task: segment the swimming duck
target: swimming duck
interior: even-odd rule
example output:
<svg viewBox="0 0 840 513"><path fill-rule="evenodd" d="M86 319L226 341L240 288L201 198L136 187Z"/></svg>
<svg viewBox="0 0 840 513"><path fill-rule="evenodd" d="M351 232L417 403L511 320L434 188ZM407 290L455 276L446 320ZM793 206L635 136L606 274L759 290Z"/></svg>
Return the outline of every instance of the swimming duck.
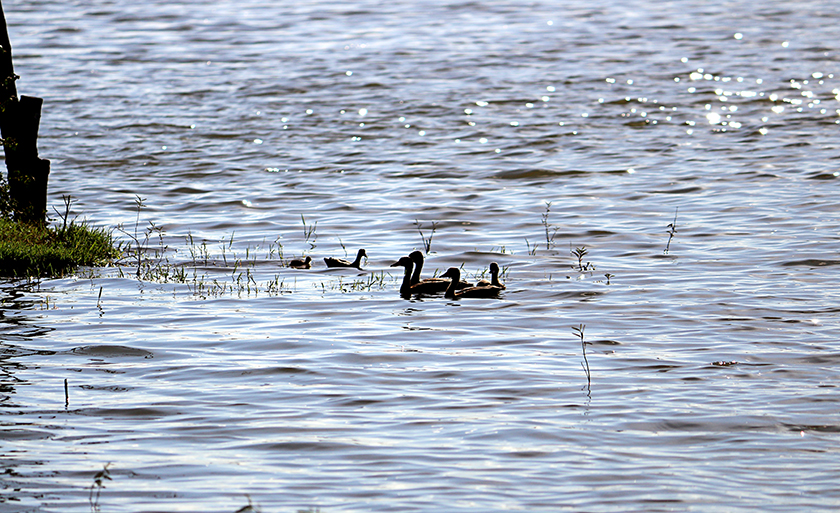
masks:
<svg viewBox="0 0 840 513"><path fill-rule="evenodd" d="M460 269L451 267L441 276L450 278L452 281L447 289L445 293L445 297L453 299L468 298L490 298L497 297L502 288L493 285L485 286L478 286L465 288L461 290L456 290L455 284L460 280Z"/></svg>
<svg viewBox="0 0 840 513"><path fill-rule="evenodd" d="M290 268L299 269L311 269L311 260L312 260L311 256L306 256L303 260L299 259L295 259L290 262L289 265Z"/></svg>
<svg viewBox="0 0 840 513"><path fill-rule="evenodd" d="M400 292L401 296L408 297L412 294L411 275L414 263L410 257L405 256L400 258L397 262L393 263L390 267L396 267L401 266L405 268L405 272L402 284L401 283Z"/></svg>
<svg viewBox="0 0 840 513"><path fill-rule="evenodd" d="M489 267L491 275L491 279L490 281L483 279L477 282L476 286L490 286L490 285L498 287L503 290L506 288L505 285L500 282L498 276L499 276L500 268L496 262L491 262Z"/></svg>
<svg viewBox="0 0 840 513"><path fill-rule="evenodd" d="M356 259L352 262L348 261L344 259L329 257L324 258L327 267L350 267L354 268L361 269L361 261L363 257L367 257L366 253L364 249L360 249L357 254Z"/></svg>
<svg viewBox="0 0 840 513"><path fill-rule="evenodd" d="M423 252L415 251L408 255L414 265L414 270L411 277L412 291L416 293L430 294L444 292L449 286L451 280L441 277L434 278L420 279L420 275L424 262ZM459 290L473 285L465 281L459 281L455 287Z"/></svg>

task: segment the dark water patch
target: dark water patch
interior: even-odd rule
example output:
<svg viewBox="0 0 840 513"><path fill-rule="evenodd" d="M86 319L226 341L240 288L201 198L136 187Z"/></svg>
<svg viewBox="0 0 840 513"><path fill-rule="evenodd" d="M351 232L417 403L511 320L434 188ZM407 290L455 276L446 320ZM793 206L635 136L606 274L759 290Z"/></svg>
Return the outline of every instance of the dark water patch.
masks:
<svg viewBox="0 0 840 513"><path fill-rule="evenodd" d="M10 358L30 356L51 356L57 354L57 351L47 350L37 350L18 345L13 345L9 343L13 341L24 342L31 341L31 337L15 335L11 335L3 334L4 341L0 341L0 357L5 363ZM4 331L0 328L0 332Z"/></svg>
<svg viewBox="0 0 840 513"><path fill-rule="evenodd" d="M248 447L251 449L270 454L285 454L308 453L312 452L319 453L351 453L357 451L357 446L353 444L345 444L325 441L313 442L288 442L278 442Z"/></svg>
<svg viewBox="0 0 840 513"><path fill-rule="evenodd" d="M732 417L717 415L679 415L686 418L662 420L652 423L641 422L637 423L631 423L632 429L677 434L690 434L696 443L718 443L735 433L755 431L777 432L781 426L775 419L763 419L747 416L740 416Z"/></svg>
<svg viewBox="0 0 840 513"><path fill-rule="evenodd" d="M49 429L43 430L27 428L21 428L14 424L11 425L5 424L0 427L0 432L5 440L11 441L34 440L44 440L54 437L54 429Z"/></svg>
<svg viewBox="0 0 840 513"><path fill-rule="evenodd" d="M275 368L261 369L257 371L251 371L250 374L255 375L318 375L319 373L311 370L295 367L273 367Z"/></svg>
<svg viewBox="0 0 840 513"><path fill-rule="evenodd" d="M814 180L824 180L822 181L830 180L834 180L838 179L838 174L831 172L822 172L818 173L815 173L808 176L809 179Z"/></svg>
<svg viewBox="0 0 840 513"><path fill-rule="evenodd" d="M553 292L546 296L553 299L568 299L570 300L575 299L583 301L584 300L590 300L597 299L608 294L608 291L590 290L579 290L575 291Z"/></svg>
<svg viewBox="0 0 840 513"><path fill-rule="evenodd" d="M658 373L664 373L685 368L685 365L653 362L645 364L639 363L635 363L626 367L629 370Z"/></svg>
<svg viewBox="0 0 840 513"><path fill-rule="evenodd" d="M328 402L332 407L351 408L357 408L362 409L369 406L373 406L385 403L390 401L386 401L371 399L349 398L336 398L333 400Z"/></svg>
<svg viewBox="0 0 840 513"><path fill-rule="evenodd" d="M705 189L702 187L683 187L685 188L667 189L655 189L650 191L651 194L690 194L700 192Z"/></svg>
<svg viewBox="0 0 840 513"><path fill-rule="evenodd" d="M616 235L617 233L609 230L597 229L593 229L586 232L583 236L596 237L606 237Z"/></svg>
<svg viewBox="0 0 840 513"><path fill-rule="evenodd" d="M78 373L82 374L83 373L88 374L92 372L94 373L111 374L109 375L125 374L125 371L111 368L91 367L85 368L69 367L66 369L70 372ZM99 359L95 359L91 361L94 363L107 363L103 360Z"/></svg>
<svg viewBox="0 0 840 513"><path fill-rule="evenodd" d="M559 177L584 175L589 173L587 171L579 170L556 170L534 169L522 169L520 170L509 170L495 173L494 177L498 179L506 180L525 180L550 179Z"/></svg>
<svg viewBox="0 0 840 513"><path fill-rule="evenodd" d="M177 415L177 409L170 409L136 406L138 407L114 408L84 408L72 410L75 415L87 417L95 417L103 420L122 419L145 420L152 420Z"/></svg>
<svg viewBox="0 0 840 513"><path fill-rule="evenodd" d="M84 390L96 391L119 392L126 392L134 389L131 387L109 386L81 385L79 385L79 389L80 388Z"/></svg>
<svg viewBox="0 0 840 513"><path fill-rule="evenodd" d="M797 260L781 262L780 265L787 267L802 267L817 268L831 266L840 265L840 260L824 259L804 259L802 260Z"/></svg>
<svg viewBox="0 0 840 513"><path fill-rule="evenodd" d="M834 424L803 425L797 425L783 424L784 427L790 431L795 433L804 432L831 433L840 433L840 425ZM813 452L822 452L817 450L816 450Z"/></svg>
<svg viewBox="0 0 840 513"><path fill-rule="evenodd" d="M816 354L803 357L797 357L786 359L785 364L800 365L805 367L809 367L812 365L816 365L834 367L840 360L840 353L833 354Z"/></svg>
<svg viewBox="0 0 840 513"><path fill-rule="evenodd" d="M199 189L191 187L177 187L169 191L169 194L175 195L198 194L198 195L207 194L209 191L205 189Z"/></svg>
<svg viewBox="0 0 840 513"><path fill-rule="evenodd" d="M586 342L593 345L610 346L615 346L622 345L622 343L615 340L601 339L599 340L588 341Z"/></svg>
<svg viewBox="0 0 840 513"><path fill-rule="evenodd" d="M125 346L113 345L91 345L87 346L82 346L73 348L68 352L73 354L103 358L118 358L131 357L149 359L154 357L154 353L142 349Z"/></svg>

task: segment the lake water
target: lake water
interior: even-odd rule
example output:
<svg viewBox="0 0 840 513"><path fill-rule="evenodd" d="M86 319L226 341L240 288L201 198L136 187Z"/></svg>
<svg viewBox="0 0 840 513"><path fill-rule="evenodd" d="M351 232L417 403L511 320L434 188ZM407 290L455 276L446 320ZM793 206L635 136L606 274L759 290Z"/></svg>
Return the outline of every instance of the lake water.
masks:
<svg viewBox="0 0 840 513"><path fill-rule="evenodd" d="M53 162L48 203L57 223L65 195L72 195L72 217L108 228L125 244L144 243L141 278L133 251L118 266L38 281L4 281L0 314L1 512L223 512L754 511L835 511L840 504L840 291L840 143L840 70L837 26L840 4L811 0L793 3L714 0L709 2L436 0L270 2L232 1L15 0L4 2L20 93L45 98L38 150ZM426 277L456 266L474 280L496 261L508 286L499 299L400 298L396 259L427 244ZM362 270L326 270L323 256L352 257L360 247L369 254ZM288 269L288 260L312 255L312 270Z"/></svg>

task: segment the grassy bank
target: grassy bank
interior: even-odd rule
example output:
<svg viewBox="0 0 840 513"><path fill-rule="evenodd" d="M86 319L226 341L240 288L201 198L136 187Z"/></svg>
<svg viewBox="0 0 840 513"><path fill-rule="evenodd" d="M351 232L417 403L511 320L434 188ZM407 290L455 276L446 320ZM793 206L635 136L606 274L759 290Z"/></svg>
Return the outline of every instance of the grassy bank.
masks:
<svg viewBox="0 0 840 513"><path fill-rule="evenodd" d="M89 227L84 223L78 224L71 222L60 228L55 228L43 225L31 225L0 218L0 277L25 277L60 276L80 266L92 266L103 265L118 257L120 253L114 242L110 232L103 229Z"/></svg>

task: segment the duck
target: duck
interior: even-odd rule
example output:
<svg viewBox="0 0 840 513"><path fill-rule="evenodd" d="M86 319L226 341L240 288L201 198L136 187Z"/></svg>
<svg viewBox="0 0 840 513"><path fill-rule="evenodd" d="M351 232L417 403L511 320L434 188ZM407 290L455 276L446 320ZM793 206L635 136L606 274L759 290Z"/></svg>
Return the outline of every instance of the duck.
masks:
<svg viewBox="0 0 840 513"><path fill-rule="evenodd" d="M351 262L344 259L329 257L324 258L326 265L331 268L335 267L356 268L361 270L361 261L363 257L367 257L365 249L359 249L355 260Z"/></svg>
<svg viewBox="0 0 840 513"><path fill-rule="evenodd" d="M450 299L473 298L494 298L498 296L502 288L494 285L469 287L459 290L456 289L456 285L460 280L460 269L451 266L441 277L447 277L452 280L445 293L445 297Z"/></svg>
<svg viewBox="0 0 840 513"><path fill-rule="evenodd" d="M449 286L451 280L441 277L433 278L429 278L421 280L420 276L424 262L424 257L422 252L418 251L414 251L408 255L414 265L414 270L411 279L412 291L416 293L429 294L444 292ZM473 286L469 282L459 280L455 288L460 289Z"/></svg>
<svg viewBox="0 0 840 513"><path fill-rule="evenodd" d="M476 286L494 286L498 287L503 290L507 287L499 281L499 274L500 270L499 265L495 262L491 262L489 267L491 276L491 280L490 281L483 279L476 283Z"/></svg>
<svg viewBox="0 0 840 513"><path fill-rule="evenodd" d="M412 268L414 264L413 260L408 255L400 258L397 262L393 263L390 267L396 267L401 266L405 268L404 277L400 289L400 295L407 298L412 294L412 283L411 285Z"/></svg>
<svg viewBox="0 0 840 513"><path fill-rule="evenodd" d="M311 256L306 256L303 260L299 259L295 259L290 262L289 265L290 268L299 269L310 269L312 260Z"/></svg>

